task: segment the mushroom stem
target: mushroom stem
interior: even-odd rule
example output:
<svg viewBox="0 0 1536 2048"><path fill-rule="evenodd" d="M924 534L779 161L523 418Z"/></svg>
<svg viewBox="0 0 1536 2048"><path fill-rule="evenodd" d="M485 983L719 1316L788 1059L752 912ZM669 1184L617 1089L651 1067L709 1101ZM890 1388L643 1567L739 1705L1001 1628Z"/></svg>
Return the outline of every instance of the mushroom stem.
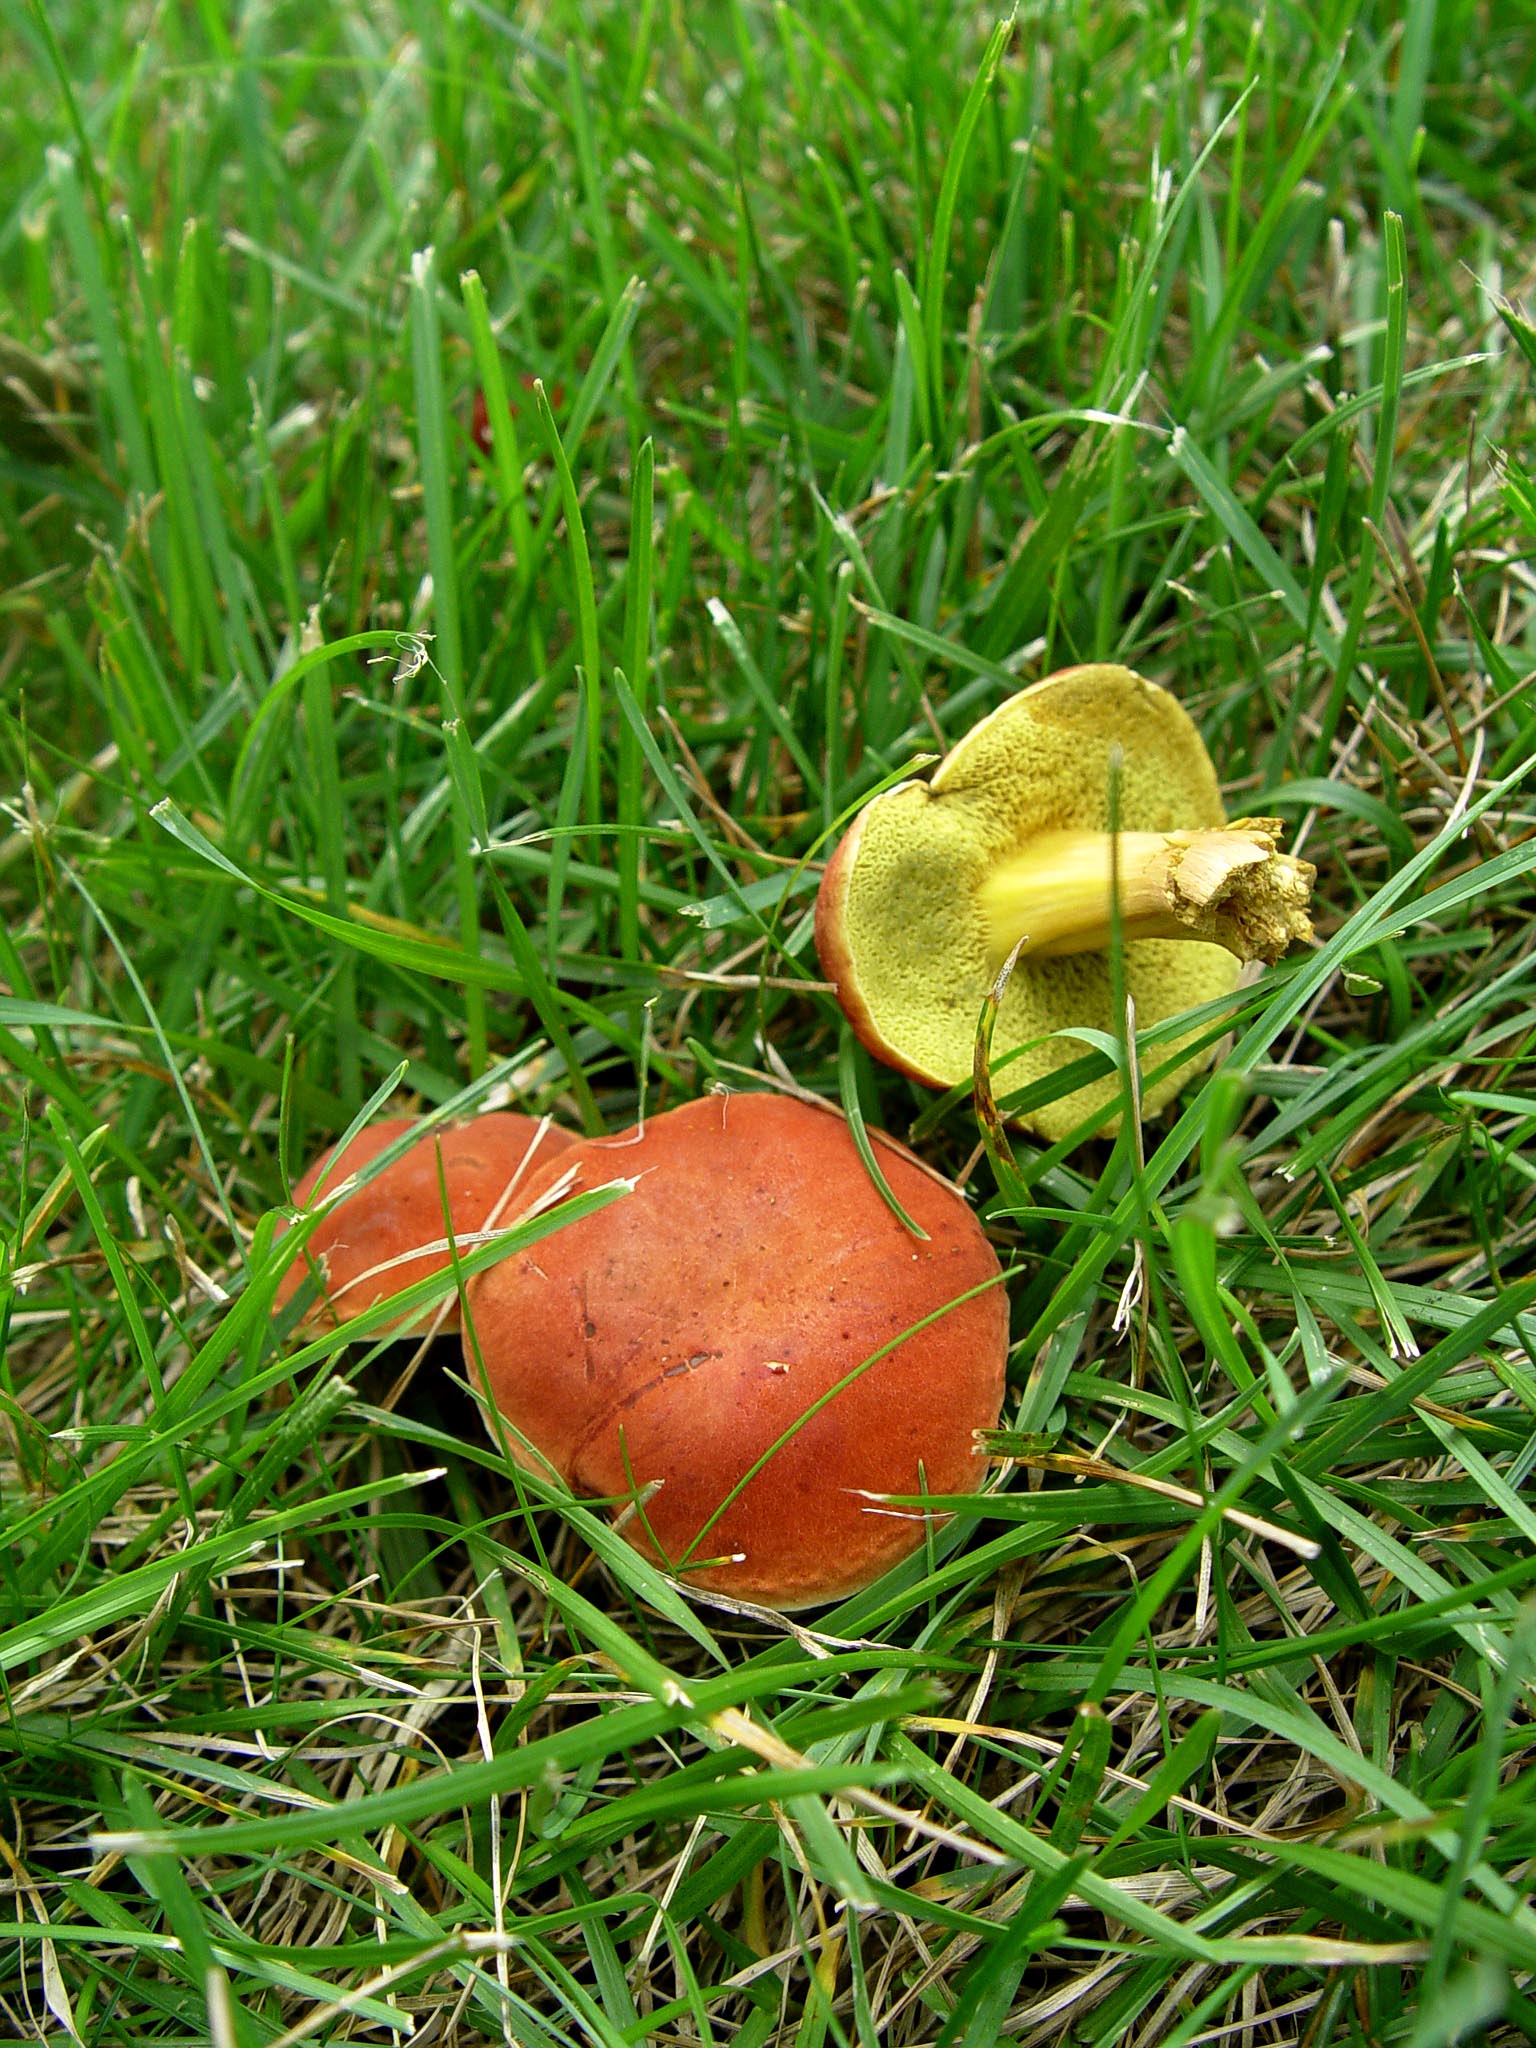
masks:
<svg viewBox="0 0 1536 2048"><path fill-rule="evenodd" d="M1065 831L1039 834L991 873L981 885L980 901L993 957L1000 962L1022 938L1027 956L1044 957L1104 949L1111 941L1114 892L1118 880L1119 923L1124 939L1165 938L1194 939L1221 946L1241 960L1278 961L1293 941L1312 936L1307 910L1315 867L1278 850L1284 826L1277 820L1254 818L1205 829L1166 833Z"/></svg>

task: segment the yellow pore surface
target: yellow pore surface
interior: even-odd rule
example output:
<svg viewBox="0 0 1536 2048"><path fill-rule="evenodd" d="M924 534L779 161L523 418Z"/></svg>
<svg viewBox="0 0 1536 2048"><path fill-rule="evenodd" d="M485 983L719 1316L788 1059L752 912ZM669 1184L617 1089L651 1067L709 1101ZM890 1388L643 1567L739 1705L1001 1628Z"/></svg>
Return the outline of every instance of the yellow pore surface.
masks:
<svg viewBox="0 0 1536 2048"><path fill-rule="evenodd" d="M841 927L851 987L870 1035L894 1063L937 1085L950 1086L970 1076L979 1012L994 975L978 888L991 869L1041 832L1108 829L1112 748L1120 745L1119 822L1122 830L1164 832L1225 822L1217 779L1194 725L1172 696L1121 666L1089 665L1056 675L1004 702L954 748L928 784L908 783L873 801L860 816ZM1090 952L1031 961L1025 952L1011 978L993 1033L993 1073L999 1100L1084 1055L1083 1043L1049 1036L1067 1027L1114 1033L1108 955ZM1140 1029L1232 991L1239 963L1221 947L1193 941L1144 939L1125 946L1125 978ZM1110 1076L1019 1119L1051 1143L1121 1092ZM1177 1043L1151 1048L1142 1106L1148 1115L1166 1103L1206 1055L1189 1058L1155 1081L1149 1077L1176 1055Z"/></svg>

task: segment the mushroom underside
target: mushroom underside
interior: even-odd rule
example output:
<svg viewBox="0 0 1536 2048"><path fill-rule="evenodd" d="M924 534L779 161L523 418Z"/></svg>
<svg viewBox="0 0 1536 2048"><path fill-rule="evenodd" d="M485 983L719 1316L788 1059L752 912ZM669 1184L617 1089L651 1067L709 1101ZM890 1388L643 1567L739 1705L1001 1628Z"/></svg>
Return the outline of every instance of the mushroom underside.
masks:
<svg viewBox="0 0 1536 2048"><path fill-rule="evenodd" d="M1051 677L1001 704L958 742L927 784L907 783L876 798L861 813L829 866L817 923L818 950L856 1032L875 1054L934 1086L953 1086L971 1075L979 1019L999 964L984 900L987 880L1043 834L1177 833L1222 824L1225 814L1214 769L1191 719L1167 692L1116 665L1090 665ZM1102 950L1031 959L1026 946L1008 982L993 1028L992 1063L999 1104L1083 1057L1082 1031L1121 1035L1109 960ZM1139 1032L1232 992L1240 967L1225 948L1199 940L1144 938L1123 946L1124 982ZM1019 1118L1051 1143L1119 1100L1123 1083L1111 1074ZM1142 1107L1149 1115L1165 1104L1209 1053L1210 1033L1203 1048L1191 1035L1155 1047L1144 1062Z"/></svg>
<svg viewBox="0 0 1536 2048"><path fill-rule="evenodd" d="M986 876L1017 847L969 804L912 785L904 805L873 806L860 826L857 852L861 886L847 892L842 933L855 1003L846 1003L862 1038L883 1057L936 1086L952 1086L971 1074L979 1017L996 973L981 893ZM1001 1102L1083 1057L1088 1045L1070 1032L1121 1033L1108 954L1085 952L1017 962L1007 984L991 1038L994 1084ZM1197 941L1150 939L1129 942L1123 949L1124 986L1140 1033L1182 1012L1230 994L1237 982L1239 963L1222 947ZM1030 1113L1030 1125L1052 1143L1119 1098L1122 1083L1112 1074ZM1169 1101L1204 1055L1189 1035L1158 1046L1147 1055L1142 1107L1149 1115Z"/></svg>

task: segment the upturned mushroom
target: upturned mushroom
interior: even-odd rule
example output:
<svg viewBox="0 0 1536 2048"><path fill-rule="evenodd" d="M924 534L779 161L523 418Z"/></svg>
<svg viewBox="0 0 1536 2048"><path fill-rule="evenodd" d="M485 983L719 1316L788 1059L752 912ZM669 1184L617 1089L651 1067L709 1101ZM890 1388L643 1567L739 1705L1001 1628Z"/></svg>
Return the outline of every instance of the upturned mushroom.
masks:
<svg viewBox="0 0 1536 2048"><path fill-rule="evenodd" d="M1279 851L1280 823L1251 817L1227 823L1215 771L1193 722L1169 693L1123 667L1093 664L1060 672L1008 699L958 742L928 782L904 781L866 804L829 862L816 903L817 954L859 1039L879 1058L931 1085L949 1087L971 1076L980 1009L1004 959L1023 942L995 1021L991 1055L1009 1092L1041 1080L1082 1055L1083 1045L1057 1035L1077 1028L1115 1034L1109 953L1117 897L1126 985L1140 1030L1232 992L1244 961L1273 961L1312 932L1307 910L1315 869ZM1017 1119L1049 1142L1059 1141L1119 1095L1113 1077L1066 1094ZM1155 1113L1210 1056L1210 1049L1176 1058L1187 1039L1157 1047L1159 1074L1144 1087L1143 1113ZM1110 832L1111 783L1118 778L1118 831Z"/></svg>
<svg viewBox="0 0 1536 2048"><path fill-rule="evenodd" d="M924 1514L883 1507L872 1495L968 1492L982 1473L974 1432L996 1423L1004 1389L1008 1312L997 1258L964 1199L885 1137L872 1137L889 1188L927 1237L918 1238L893 1214L865 1169L845 1122L828 1110L763 1094L700 1099L615 1138L581 1141L555 1163L577 1192L623 1178L635 1184L625 1197L479 1274L468 1286L464 1355L506 1424L510 1450L532 1470L553 1468L575 1492L616 1502L624 1535L642 1554L701 1589L785 1610L828 1602L863 1588L924 1541Z"/></svg>
<svg viewBox="0 0 1536 2048"><path fill-rule="evenodd" d="M306 1318L324 1328L347 1324L390 1296L449 1268L448 1226L456 1240L512 1220L521 1205L521 1191L533 1174L575 1141L573 1135L546 1121L513 1112L492 1112L426 1134L342 1200L320 1222L278 1285L277 1307L285 1306L308 1277L316 1280L318 1295ZM364 1127L344 1149L327 1148L294 1188L295 1205L302 1210L318 1190L334 1189L419 1127L420 1119L395 1116ZM394 1333L404 1336L429 1324L450 1332L459 1328L458 1302L449 1296L440 1307L401 1320Z"/></svg>

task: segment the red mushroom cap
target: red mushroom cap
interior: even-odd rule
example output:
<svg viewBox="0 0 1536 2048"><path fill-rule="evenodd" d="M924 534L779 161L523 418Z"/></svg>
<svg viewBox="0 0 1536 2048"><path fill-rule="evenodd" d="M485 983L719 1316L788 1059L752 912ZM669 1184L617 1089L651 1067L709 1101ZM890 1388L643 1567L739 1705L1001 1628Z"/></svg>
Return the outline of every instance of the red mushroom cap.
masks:
<svg viewBox="0 0 1536 2048"><path fill-rule="evenodd" d="M338 1205L311 1234L303 1256L289 1266L278 1289L277 1306L282 1307L312 1274L322 1292L310 1318L324 1327L346 1324L386 1298L449 1267L450 1255L442 1246L446 1235L443 1188L455 1239L511 1220L520 1206L522 1189L549 1160L576 1141L570 1133L526 1115L492 1111L464 1123L432 1131ZM335 1146L322 1153L297 1184L294 1203L305 1206L324 1175L326 1189L334 1189L419 1125L419 1118L385 1118L362 1129L339 1154ZM440 1327L450 1332L459 1329L458 1303L449 1300ZM403 1319L400 1335L430 1318Z"/></svg>
<svg viewBox="0 0 1536 2048"><path fill-rule="evenodd" d="M881 1169L898 1200L929 1237L917 1239L890 1210L864 1168L846 1124L833 1113L794 1100L748 1095L701 1099L616 1138L580 1141L558 1160L578 1191L636 1177L632 1193L478 1275L469 1285L465 1351L473 1373L477 1350L496 1408L578 1493L624 1498L660 1480L644 1507L623 1516L624 1533L640 1551L706 1589L784 1609L836 1600L864 1587L923 1542L922 1515L882 1509L860 1493L968 1492L980 1477L973 1432L996 1423L1004 1390L1008 1311L997 1258L965 1200L888 1139L872 1134ZM720 1510L760 1458L769 1460Z"/></svg>

